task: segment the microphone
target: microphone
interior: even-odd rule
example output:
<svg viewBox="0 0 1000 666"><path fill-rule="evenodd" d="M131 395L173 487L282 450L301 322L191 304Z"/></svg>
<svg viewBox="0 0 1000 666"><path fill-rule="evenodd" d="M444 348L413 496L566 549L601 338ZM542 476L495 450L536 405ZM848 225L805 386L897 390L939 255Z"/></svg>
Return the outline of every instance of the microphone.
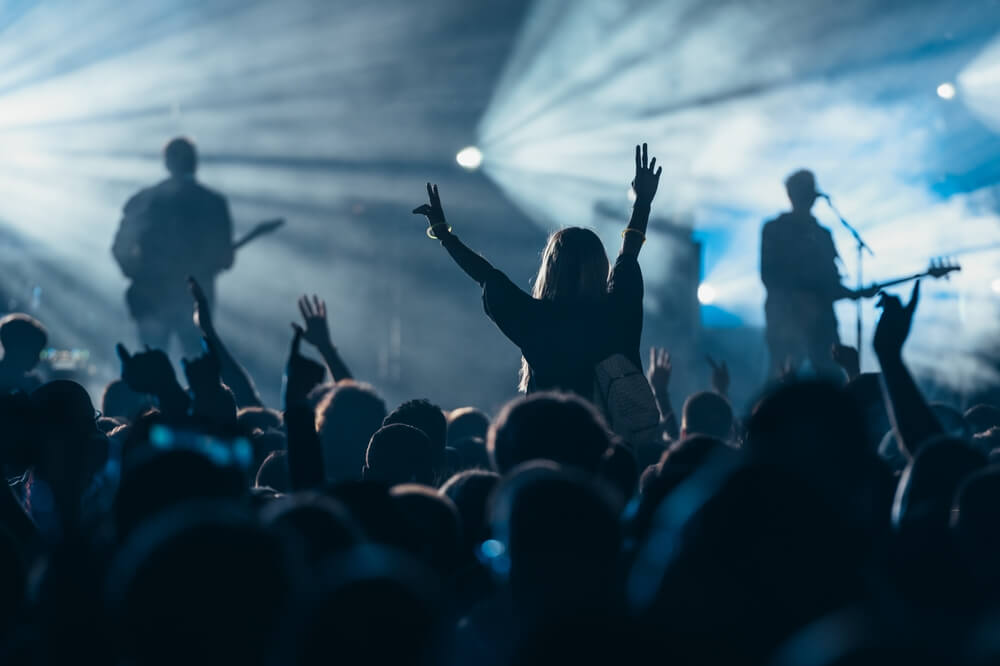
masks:
<svg viewBox="0 0 1000 666"><path fill-rule="evenodd" d="M815 195L819 198L825 199L828 203L831 202L831 198L829 194L822 192L817 191Z"/></svg>

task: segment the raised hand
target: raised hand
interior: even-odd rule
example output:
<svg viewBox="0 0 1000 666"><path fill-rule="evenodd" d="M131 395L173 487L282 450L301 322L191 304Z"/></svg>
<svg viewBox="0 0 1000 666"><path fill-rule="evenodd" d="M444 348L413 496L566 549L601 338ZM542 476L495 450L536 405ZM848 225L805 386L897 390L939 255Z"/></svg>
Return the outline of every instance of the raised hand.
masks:
<svg viewBox="0 0 1000 666"><path fill-rule="evenodd" d="M905 307L897 297L886 293L882 293L878 306L884 310L875 330L873 345L880 358L901 357L902 347L910 332L913 318L919 299L920 284L918 280L914 285L909 302Z"/></svg>
<svg viewBox="0 0 1000 666"><path fill-rule="evenodd" d="M851 346L834 343L831 350L831 355L833 359L846 373L849 379L855 379L860 373L860 366L858 350Z"/></svg>
<svg viewBox="0 0 1000 666"><path fill-rule="evenodd" d="M707 361L710 366L712 371L711 378L711 383L714 391L721 395L726 396L730 387L731 379L727 364L724 360L718 363L710 356L706 356Z"/></svg>
<svg viewBox="0 0 1000 666"><path fill-rule="evenodd" d="M133 355L120 342L116 348L122 367L121 377L131 389L138 393L146 393L159 396L172 390L177 384L175 372L170 360L163 351L146 348L146 350Z"/></svg>
<svg viewBox="0 0 1000 666"><path fill-rule="evenodd" d="M207 338L216 338L216 333L214 327L214 323L208 301L202 288L194 277L188 276L188 286L194 300L194 310L193 321Z"/></svg>
<svg viewBox="0 0 1000 666"><path fill-rule="evenodd" d="M322 382L325 376L325 370L324 366L303 356L300 351L301 342L304 332L302 328L293 324L294 333L289 357L286 368L285 387L285 409L305 404L308 393L316 386Z"/></svg>
<svg viewBox="0 0 1000 666"><path fill-rule="evenodd" d="M662 167L656 169L656 157L649 162L647 144L643 143L640 148L638 144L635 149L635 165L636 169L632 187L636 195L636 203L649 204L653 199L657 190L660 176L662 172Z"/></svg>
<svg viewBox="0 0 1000 666"><path fill-rule="evenodd" d="M221 372L221 361L214 345L207 337L204 341L205 354L192 360L182 359L181 363L190 388L196 395L203 394L216 390L221 386L220 376Z"/></svg>
<svg viewBox="0 0 1000 666"><path fill-rule="evenodd" d="M437 184L433 185L428 182L426 186L429 200L429 203L423 204L412 210L413 214L422 215L426 216L428 223L428 234L434 237L440 236L442 231L447 229L447 224L441 203Z"/></svg>
<svg viewBox="0 0 1000 666"><path fill-rule="evenodd" d="M303 295L297 303L305 325L304 329L296 324L292 325L297 331L301 331L302 338L318 349L322 350L333 346L329 331L327 319L327 311L325 302L314 294L311 302L307 295Z"/></svg>
<svg viewBox="0 0 1000 666"><path fill-rule="evenodd" d="M658 395L665 395L668 388L672 371L671 357L669 353L666 349L662 348L651 347L649 365L647 376L649 382L654 391Z"/></svg>

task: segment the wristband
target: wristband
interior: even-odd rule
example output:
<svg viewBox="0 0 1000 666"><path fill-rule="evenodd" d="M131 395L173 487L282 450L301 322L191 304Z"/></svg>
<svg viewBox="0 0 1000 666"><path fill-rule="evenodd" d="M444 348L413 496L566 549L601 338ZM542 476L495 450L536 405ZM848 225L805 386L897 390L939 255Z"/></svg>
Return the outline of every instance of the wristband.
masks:
<svg viewBox="0 0 1000 666"><path fill-rule="evenodd" d="M436 234L435 230L439 228L446 227L448 233L450 234L452 230L452 227L446 223L440 223L429 226L425 232L429 238L436 240L441 240Z"/></svg>
<svg viewBox="0 0 1000 666"><path fill-rule="evenodd" d="M622 231L622 237L625 241L627 233L633 233L638 234L641 238L643 244L646 240L645 234L637 229L630 228L626 228L626 229Z"/></svg>

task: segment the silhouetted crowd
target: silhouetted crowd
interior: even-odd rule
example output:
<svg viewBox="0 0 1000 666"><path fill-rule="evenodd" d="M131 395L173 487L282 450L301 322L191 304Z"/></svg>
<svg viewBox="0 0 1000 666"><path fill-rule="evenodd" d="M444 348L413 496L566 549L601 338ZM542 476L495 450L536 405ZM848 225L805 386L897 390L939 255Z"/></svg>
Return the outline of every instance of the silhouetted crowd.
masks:
<svg viewBox="0 0 1000 666"><path fill-rule="evenodd" d="M48 335L41 322L19 313L0 320L0 455L9 487L0 497L0 664L443 664L1000 664L1000 484L1000 409L994 404L947 406L927 403L901 355L919 299L919 283L908 303L886 294L873 343L881 373L859 373L856 349L836 346L831 356L844 372L822 378L789 370L773 380L747 415L735 414L727 398L728 368L712 361L710 388L671 406L669 353L654 348L644 371L639 353L643 289L638 257L659 175L644 146L636 148L635 207L613 264L595 233L565 228L550 239L531 295L462 243L444 216L437 188L428 185L427 231L483 290L484 311L523 353L520 395L492 416L472 406L438 406L418 397L395 407L348 368L351 352L334 346L322 299L303 297L287 357L282 406L263 404L252 379L225 345L199 282L190 280L192 314L204 340L203 355L182 360L182 378L163 350L117 348L123 371L96 402L73 380L40 381L35 369ZM302 354L303 341L323 359L322 365Z"/></svg>

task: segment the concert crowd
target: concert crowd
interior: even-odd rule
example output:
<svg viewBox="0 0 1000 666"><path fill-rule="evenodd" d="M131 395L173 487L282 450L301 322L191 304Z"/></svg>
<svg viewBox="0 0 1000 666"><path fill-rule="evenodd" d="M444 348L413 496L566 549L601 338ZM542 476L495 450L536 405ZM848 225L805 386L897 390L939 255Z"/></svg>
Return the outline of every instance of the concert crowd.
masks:
<svg viewBox="0 0 1000 666"><path fill-rule="evenodd" d="M661 173L644 145L635 147L634 206L613 261L594 232L571 226L551 236L530 294L456 236L437 187L429 184L411 233L426 233L483 291L481 308L524 357L508 378L514 399L493 415L470 405L436 405L418 395L400 405L386 404L377 388L349 370L353 350L336 346L321 298L303 296L289 339L281 405L266 405L213 319L211 279L234 261L225 230L214 241L224 258L169 256L196 250L177 241L136 307L154 313L165 298L177 336L200 341L200 350L172 361L160 345L130 349L130 332L108 332L107 347L117 346L122 375L96 397L71 380L43 381L36 366L48 339L44 323L19 312L0 319L0 460L9 485L0 495L0 664L200 664L439 664L443 665L574 664L976 664L1000 663L1000 416L989 396L954 405L928 403L902 356L919 302L919 281L906 300L882 293L881 316L871 344L881 372L860 373L856 350L824 338L822 351L774 359L774 372L746 414L729 404L726 361L706 365L706 389L688 396L670 394L671 358L667 349L640 350L644 288L638 260ZM228 217L224 202L194 190L194 147L174 143L167 160L172 182L128 203L124 215L151 215L170 200L203 201ZM114 252L137 276L148 263L122 232ZM788 183L793 207L813 204L815 184L798 175ZM795 287L776 259L769 268L786 291ZM825 276L829 291L839 289L839 277Z"/></svg>

